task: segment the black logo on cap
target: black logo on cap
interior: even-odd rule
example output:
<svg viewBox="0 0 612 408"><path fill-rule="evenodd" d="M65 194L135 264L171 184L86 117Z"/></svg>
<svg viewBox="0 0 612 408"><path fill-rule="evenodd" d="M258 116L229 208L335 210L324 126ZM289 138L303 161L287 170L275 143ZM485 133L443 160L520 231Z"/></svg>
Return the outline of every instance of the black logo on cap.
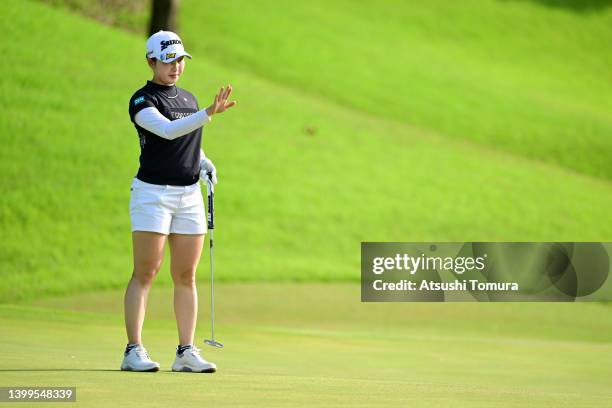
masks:
<svg viewBox="0 0 612 408"><path fill-rule="evenodd" d="M161 52L169 46L175 44L181 44L183 43L179 40L173 39L175 40L168 40L162 41L160 42L161 46Z"/></svg>

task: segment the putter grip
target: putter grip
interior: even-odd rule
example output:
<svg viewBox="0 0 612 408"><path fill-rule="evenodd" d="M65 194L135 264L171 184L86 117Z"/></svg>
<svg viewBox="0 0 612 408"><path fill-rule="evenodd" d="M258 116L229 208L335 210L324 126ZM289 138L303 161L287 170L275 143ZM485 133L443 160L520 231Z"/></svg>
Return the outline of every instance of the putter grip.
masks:
<svg viewBox="0 0 612 408"><path fill-rule="evenodd" d="M208 204L207 221L207 225L209 230L215 229L214 228L214 193L213 191L209 189L208 194Z"/></svg>

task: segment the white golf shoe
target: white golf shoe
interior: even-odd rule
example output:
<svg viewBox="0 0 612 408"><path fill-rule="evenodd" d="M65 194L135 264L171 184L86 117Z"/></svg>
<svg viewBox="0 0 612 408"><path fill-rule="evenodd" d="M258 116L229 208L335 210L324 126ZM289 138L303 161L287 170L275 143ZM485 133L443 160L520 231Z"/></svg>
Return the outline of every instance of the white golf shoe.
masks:
<svg viewBox="0 0 612 408"><path fill-rule="evenodd" d="M206 361L200 354L200 349L194 346L191 346L183 351L182 354L176 354L175 362L172 366L172 371L183 372L214 373L216 370L216 364Z"/></svg>
<svg viewBox="0 0 612 408"><path fill-rule="evenodd" d="M159 363L152 361L143 345L138 345L132 348L127 354L124 354L124 358L121 367L122 372L123 371L155 372L158 371L160 367Z"/></svg>

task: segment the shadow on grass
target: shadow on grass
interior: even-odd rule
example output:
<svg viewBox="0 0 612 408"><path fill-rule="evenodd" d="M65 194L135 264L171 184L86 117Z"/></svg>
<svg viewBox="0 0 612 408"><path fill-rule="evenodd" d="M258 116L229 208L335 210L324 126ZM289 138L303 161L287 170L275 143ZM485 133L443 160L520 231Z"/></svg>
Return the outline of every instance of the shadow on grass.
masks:
<svg viewBox="0 0 612 408"><path fill-rule="evenodd" d="M75 371L94 372L117 371L122 371L118 369L71 369L67 368L65 369L61 368L39 369L33 368L35 369L0 369L0 372L47 372L70 371Z"/></svg>
<svg viewBox="0 0 612 408"><path fill-rule="evenodd" d="M0 373L3 372L115 372L138 373L145 373L147 374L156 372L147 372L127 371L123 371L119 369L86 369L56 368L34 368L32 369L0 369ZM174 373L172 370L158 370L159 373L165 372Z"/></svg>
<svg viewBox="0 0 612 408"><path fill-rule="evenodd" d="M612 0L499 0L506 3L519 1L530 2L550 7L564 9L574 12L582 13L602 11L612 6Z"/></svg>

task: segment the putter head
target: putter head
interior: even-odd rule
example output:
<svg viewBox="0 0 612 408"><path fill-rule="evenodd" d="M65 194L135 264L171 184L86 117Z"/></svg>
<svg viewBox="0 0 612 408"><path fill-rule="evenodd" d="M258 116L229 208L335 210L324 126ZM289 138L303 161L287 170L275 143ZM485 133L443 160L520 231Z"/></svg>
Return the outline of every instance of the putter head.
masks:
<svg viewBox="0 0 612 408"><path fill-rule="evenodd" d="M223 348L224 346L223 344L218 342L214 340L210 340L206 339L205 341L204 339L205 344L209 345L210 346L219 348Z"/></svg>

